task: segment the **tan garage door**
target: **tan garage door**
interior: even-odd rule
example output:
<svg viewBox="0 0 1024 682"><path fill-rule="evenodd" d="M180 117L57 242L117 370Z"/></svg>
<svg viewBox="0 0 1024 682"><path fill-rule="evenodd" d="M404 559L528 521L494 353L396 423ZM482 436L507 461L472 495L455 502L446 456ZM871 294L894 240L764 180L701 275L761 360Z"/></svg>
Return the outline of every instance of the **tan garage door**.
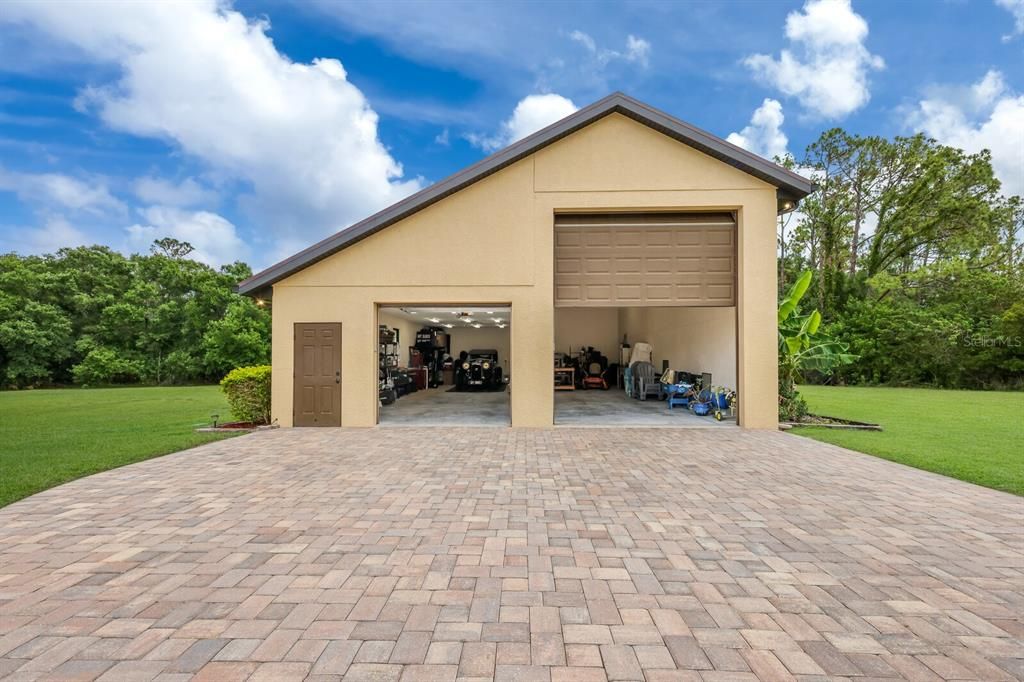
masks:
<svg viewBox="0 0 1024 682"><path fill-rule="evenodd" d="M659 213L655 214L604 214L600 215L560 214L555 216L555 306L564 307L651 306L735 306L736 258L736 224L732 214Z"/></svg>

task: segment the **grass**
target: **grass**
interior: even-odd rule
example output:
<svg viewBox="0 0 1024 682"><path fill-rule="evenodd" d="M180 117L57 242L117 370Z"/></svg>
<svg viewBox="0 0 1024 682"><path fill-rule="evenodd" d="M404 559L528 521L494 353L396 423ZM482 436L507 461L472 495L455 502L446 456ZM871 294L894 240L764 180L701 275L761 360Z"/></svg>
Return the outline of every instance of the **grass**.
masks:
<svg viewBox="0 0 1024 682"><path fill-rule="evenodd" d="M1024 392L961 391L906 388L806 386L799 389L807 401L812 413L880 424L883 432L838 430L819 427L798 427L793 433L980 485L1024 496Z"/></svg>
<svg viewBox="0 0 1024 682"><path fill-rule="evenodd" d="M0 506L74 479L227 437L233 434L195 433L194 426L210 423L210 414L229 415L228 407L219 387L213 386L93 389L62 389L0 392Z"/></svg>

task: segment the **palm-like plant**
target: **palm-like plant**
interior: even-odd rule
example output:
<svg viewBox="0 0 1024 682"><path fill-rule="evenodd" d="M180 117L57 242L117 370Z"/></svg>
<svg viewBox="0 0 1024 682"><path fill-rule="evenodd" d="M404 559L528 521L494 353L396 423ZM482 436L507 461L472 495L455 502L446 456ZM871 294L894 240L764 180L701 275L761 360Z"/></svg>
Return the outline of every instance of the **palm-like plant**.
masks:
<svg viewBox="0 0 1024 682"><path fill-rule="evenodd" d="M789 421L798 419L806 414L806 404L794 387L805 371L815 371L828 376L836 367L854 361L857 357L849 353L848 345L830 337L821 330L821 315L817 309L807 314L800 314L799 305L810 285L812 278L812 271L805 271L794 283L780 303L778 311L779 361L779 401L780 419Z"/></svg>

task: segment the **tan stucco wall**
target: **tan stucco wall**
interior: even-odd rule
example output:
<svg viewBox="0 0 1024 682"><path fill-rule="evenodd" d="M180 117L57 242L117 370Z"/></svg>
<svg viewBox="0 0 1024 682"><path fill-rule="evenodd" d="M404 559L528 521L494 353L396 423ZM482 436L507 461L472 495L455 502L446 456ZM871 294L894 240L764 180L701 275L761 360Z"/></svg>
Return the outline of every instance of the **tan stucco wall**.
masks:
<svg viewBox="0 0 1024 682"><path fill-rule="evenodd" d="M291 426L293 325L297 322L340 321L343 325L342 423L346 426L368 426L376 423L376 305L383 303L423 304L442 303L512 304L510 359L516 370L511 410L514 426L551 426L553 414L551 359L554 348L553 267L553 214L561 210L735 210L738 215L739 280L738 284L740 421L745 427L776 427L775 290L775 231L776 195L774 187L620 115L612 115L356 244L274 285L273 411L281 426Z"/></svg>
<svg viewBox="0 0 1024 682"><path fill-rule="evenodd" d="M562 353L575 353L583 346L592 346L608 357L610 362L617 362L619 344L621 340L618 323L618 308L557 308L555 312L555 351Z"/></svg>

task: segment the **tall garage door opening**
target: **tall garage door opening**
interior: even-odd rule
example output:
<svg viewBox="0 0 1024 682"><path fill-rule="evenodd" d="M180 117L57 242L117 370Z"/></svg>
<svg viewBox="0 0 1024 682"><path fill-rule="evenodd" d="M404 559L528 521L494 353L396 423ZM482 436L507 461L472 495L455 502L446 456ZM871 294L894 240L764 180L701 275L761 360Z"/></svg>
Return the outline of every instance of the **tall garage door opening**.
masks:
<svg viewBox="0 0 1024 682"><path fill-rule="evenodd" d="M560 214L555 216L554 292L555 308L555 424L717 426L737 423L728 409L722 411L723 421L696 415L682 395L687 385L707 389L724 397L737 386L736 290L737 246L736 218L732 213L648 213Z"/></svg>
<svg viewBox="0 0 1024 682"><path fill-rule="evenodd" d="M511 307L507 304L443 304L381 305L378 309L378 423L382 426L507 426L511 424L510 395L513 370L511 358Z"/></svg>

